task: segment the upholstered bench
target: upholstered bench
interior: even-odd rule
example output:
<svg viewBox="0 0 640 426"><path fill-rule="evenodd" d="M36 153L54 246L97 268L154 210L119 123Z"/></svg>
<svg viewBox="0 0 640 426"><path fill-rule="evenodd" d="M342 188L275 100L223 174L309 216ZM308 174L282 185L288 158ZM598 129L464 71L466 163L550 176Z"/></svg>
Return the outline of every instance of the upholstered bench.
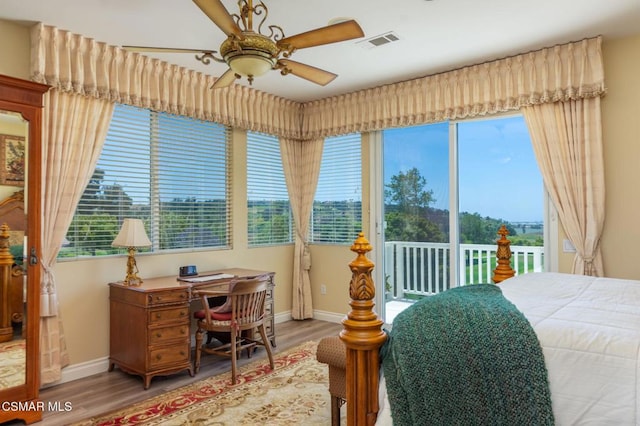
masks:
<svg viewBox="0 0 640 426"><path fill-rule="evenodd" d="M316 356L317 360L322 363L328 364L329 370L329 392L331 396L331 404L332 426L338 426L340 423L340 408L346 401L346 348L339 336L332 336L321 339L318 345Z"/></svg>

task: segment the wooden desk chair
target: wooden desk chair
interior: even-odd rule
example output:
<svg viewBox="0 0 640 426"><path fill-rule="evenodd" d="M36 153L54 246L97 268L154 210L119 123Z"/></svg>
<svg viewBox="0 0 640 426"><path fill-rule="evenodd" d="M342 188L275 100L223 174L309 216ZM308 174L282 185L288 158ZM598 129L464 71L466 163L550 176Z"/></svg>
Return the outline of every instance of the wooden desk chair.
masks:
<svg viewBox="0 0 640 426"><path fill-rule="evenodd" d="M267 352L271 369L275 369L271 344L267 337L265 327L265 302L269 278L266 274L258 277L237 279L230 283L228 291L215 290L216 285L201 287L194 291L195 295L201 299L203 309L193 314L197 320L196 343L195 372L199 371L201 352L231 358L232 370L232 384L236 383L237 370L236 363L238 355L244 349L251 350L258 345L264 346ZM231 342L215 347L207 347L203 342L204 334L210 331L217 332L230 333ZM208 297L226 295L228 301L222 306L214 308L209 307ZM257 327L261 340L253 339L253 332ZM245 330L249 332L243 334Z"/></svg>

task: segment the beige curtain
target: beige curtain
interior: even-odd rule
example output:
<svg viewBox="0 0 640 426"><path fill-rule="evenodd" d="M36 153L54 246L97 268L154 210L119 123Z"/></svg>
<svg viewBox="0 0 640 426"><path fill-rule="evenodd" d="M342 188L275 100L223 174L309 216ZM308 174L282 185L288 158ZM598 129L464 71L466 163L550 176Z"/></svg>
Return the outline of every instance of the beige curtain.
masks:
<svg viewBox="0 0 640 426"><path fill-rule="evenodd" d="M307 244L308 228L320 170L324 142L322 138L309 141L303 141L281 138L280 143L281 155L295 226L295 236L293 278L292 283L293 287L292 318L298 320L313 318L313 307L309 271L311 267L311 259Z"/></svg>
<svg viewBox="0 0 640 426"><path fill-rule="evenodd" d="M42 174L43 178L42 258L43 276L41 284L41 385L61 380L61 369L69 363L56 291L56 282L53 270L57 256L80 198L93 172L101 151L115 105L105 100L51 90L45 97L45 107L43 118Z"/></svg>
<svg viewBox="0 0 640 426"><path fill-rule="evenodd" d="M439 74L305 103L302 130L303 138L312 138L357 132L373 131L391 127L405 126L492 114L520 109L524 106L595 96L604 93L604 74L602 62L601 37L560 45Z"/></svg>
<svg viewBox="0 0 640 426"><path fill-rule="evenodd" d="M220 90L209 90L215 80L213 77L100 42L50 26L37 24L31 30L32 53L31 64L31 78L35 81L48 84L62 92L74 93L134 106L211 121L230 126L285 137L300 138L301 104L241 85L236 85Z"/></svg>
<svg viewBox="0 0 640 426"><path fill-rule="evenodd" d="M558 211L559 217L567 236L577 250L573 265L573 273L596 276L603 276L604 272L600 247L600 242L605 216L605 190L600 101L600 97L595 97L526 107L522 110L529 129L535 154L547 189Z"/></svg>
<svg viewBox="0 0 640 426"><path fill-rule="evenodd" d="M605 91L601 44L601 36L560 45L434 75L304 103L284 99L240 85L221 90L209 90L215 78L171 64L42 24L36 24L32 30L32 80L52 85L61 91L77 93L121 103L208 120L231 126L293 139L306 140L355 132L361 132L504 112L531 105L602 95Z"/></svg>

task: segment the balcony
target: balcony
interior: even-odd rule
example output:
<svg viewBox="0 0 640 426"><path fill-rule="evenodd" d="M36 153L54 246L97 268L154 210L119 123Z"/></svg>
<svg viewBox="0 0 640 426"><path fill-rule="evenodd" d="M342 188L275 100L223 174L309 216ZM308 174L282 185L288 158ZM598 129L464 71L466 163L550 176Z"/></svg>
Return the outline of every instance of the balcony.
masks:
<svg viewBox="0 0 640 426"><path fill-rule="evenodd" d="M453 266L459 268L459 285L483 283L491 283L493 271L496 267L496 245L460 244L460 262L451 259L450 247L449 243L385 242L385 289L387 309L386 319L389 324L394 316L409 304L426 296L434 295L452 287ZM512 267L517 274L543 271L544 248L540 246L511 246L512 256Z"/></svg>

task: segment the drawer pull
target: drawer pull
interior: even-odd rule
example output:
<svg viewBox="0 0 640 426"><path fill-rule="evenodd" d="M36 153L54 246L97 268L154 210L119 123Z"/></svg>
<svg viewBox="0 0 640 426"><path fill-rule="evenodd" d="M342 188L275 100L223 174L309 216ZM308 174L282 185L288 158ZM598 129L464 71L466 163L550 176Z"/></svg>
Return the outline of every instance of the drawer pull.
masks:
<svg viewBox="0 0 640 426"><path fill-rule="evenodd" d="M162 317L163 316L159 313L156 313L156 319L161 319Z"/></svg>
<svg viewBox="0 0 640 426"><path fill-rule="evenodd" d="M160 338L162 337L162 334L158 332L156 335L159 339Z"/></svg>
<svg viewBox="0 0 640 426"><path fill-rule="evenodd" d="M157 356L156 354L156 359L159 360L163 359L162 358L162 357L159 353Z"/></svg>
<svg viewBox="0 0 640 426"><path fill-rule="evenodd" d="M158 296L156 297L157 301L161 301L162 299L162 297L160 296Z"/></svg>

